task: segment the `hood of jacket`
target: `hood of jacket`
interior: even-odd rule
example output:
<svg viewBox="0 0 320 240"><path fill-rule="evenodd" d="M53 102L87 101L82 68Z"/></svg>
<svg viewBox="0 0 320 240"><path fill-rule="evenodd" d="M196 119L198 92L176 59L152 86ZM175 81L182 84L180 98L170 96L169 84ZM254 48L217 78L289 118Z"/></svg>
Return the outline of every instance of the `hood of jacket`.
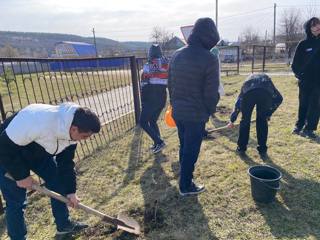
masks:
<svg viewBox="0 0 320 240"><path fill-rule="evenodd" d="M196 21L196 22L189 37L187 41L189 45L200 45L205 48L209 50L213 48L219 41L220 37L215 24L213 20L210 18L201 18Z"/></svg>
<svg viewBox="0 0 320 240"><path fill-rule="evenodd" d="M148 55L148 60L150 61L156 58L162 58L163 56L161 48L159 44L152 44L149 50Z"/></svg>
<svg viewBox="0 0 320 240"><path fill-rule="evenodd" d="M59 127L58 131L58 135L60 139L70 140L70 135L69 131L74 117L75 112L80 106L74 103L68 102L67 103L63 103L59 105L58 109L59 123L58 127Z"/></svg>
<svg viewBox="0 0 320 240"><path fill-rule="evenodd" d="M317 37L312 34L311 29L311 25L314 21L318 21L318 18L314 17L313 17L307 21L304 25L304 29L306 34L306 39L316 39Z"/></svg>

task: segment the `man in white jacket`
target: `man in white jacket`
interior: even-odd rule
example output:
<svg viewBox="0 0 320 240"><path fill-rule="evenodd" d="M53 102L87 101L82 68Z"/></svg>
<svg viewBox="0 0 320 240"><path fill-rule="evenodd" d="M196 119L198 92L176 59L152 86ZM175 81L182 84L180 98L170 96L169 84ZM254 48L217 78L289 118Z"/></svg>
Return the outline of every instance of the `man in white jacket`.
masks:
<svg viewBox="0 0 320 240"><path fill-rule="evenodd" d="M100 131L101 126L98 116L87 108L83 108L76 104L72 103L64 103L57 106L42 104L32 104L24 108L12 116L5 120L0 129L0 187L4 198L6 202L6 217L8 233L9 237L13 240L19 240L26 239L27 231L24 219L24 210L26 206L26 189L30 189L35 181L30 175L31 170L45 181L46 187L69 198L71 207L77 207L78 201L76 194L76 178L73 159L75 154L76 146L77 141L83 140ZM64 203L51 199L52 212L54 217L57 228L57 235L64 235L76 232L88 226L87 225L70 219L68 208ZM13 177L15 181L11 180L4 175L7 173Z"/></svg>

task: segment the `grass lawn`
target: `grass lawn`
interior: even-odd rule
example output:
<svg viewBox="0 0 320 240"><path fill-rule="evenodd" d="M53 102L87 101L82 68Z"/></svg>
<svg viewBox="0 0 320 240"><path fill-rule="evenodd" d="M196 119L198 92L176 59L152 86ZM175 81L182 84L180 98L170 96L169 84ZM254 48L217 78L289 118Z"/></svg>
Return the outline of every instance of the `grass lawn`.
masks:
<svg viewBox="0 0 320 240"><path fill-rule="evenodd" d="M120 210L135 218L141 225L143 233L139 238L114 229L97 218L78 211L70 211L74 218L90 223L90 228L75 239L113 239L126 240L135 239L166 240L257 239L320 239L320 177L318 173L320 167L319 142L290 134L296 118L297 104L297 88L294 77L273 77L276 85L284 95L284 101L269 123L269 158L263 162L256 150L255 124L252 125L250 143L246 157L240 157L235 152L238 129L223 131L215 134L217 139L203 142L195 174L195 180L206 185L207 191L197 197L181 198L178 193L178 141L176 129L169 129L160 123L163 136L167 144L163 152L156 155L149 153L148 148L152 141L138 128L110 143L108 147L81 161L78 166L78 194L84 203L110 215L115 216ZM274 203L267 205L255 203L251 198L250 182L247 173L247 167L265 163L271 165L282 171L283 177L280 190ZM55 229L48 199L38 194L34 194L30 197L26 215L30 239L52 239ZM217 127L225 125L244 76L233 76L224 79L226 94L219 104L219 111L215 120L211 120L207 127ZM7 239L4 227L4 217L0 216L0 240Z"/></svg>

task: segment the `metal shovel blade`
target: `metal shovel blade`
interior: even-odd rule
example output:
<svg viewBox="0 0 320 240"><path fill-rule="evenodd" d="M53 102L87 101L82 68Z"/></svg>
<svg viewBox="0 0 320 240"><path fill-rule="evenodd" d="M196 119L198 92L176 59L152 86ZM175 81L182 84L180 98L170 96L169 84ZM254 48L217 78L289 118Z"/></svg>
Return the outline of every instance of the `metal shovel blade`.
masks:
<svg viewBox="0 0 320 240"><path fill-rule="evenodd" d="M138 235L141 233L140 228L140 224L139 226L138 222L122 213L119 213L117 218L128 226L128 227L123 226L119 225L116 227L119 229L121 229L127 232L132 233Z"/></svg>

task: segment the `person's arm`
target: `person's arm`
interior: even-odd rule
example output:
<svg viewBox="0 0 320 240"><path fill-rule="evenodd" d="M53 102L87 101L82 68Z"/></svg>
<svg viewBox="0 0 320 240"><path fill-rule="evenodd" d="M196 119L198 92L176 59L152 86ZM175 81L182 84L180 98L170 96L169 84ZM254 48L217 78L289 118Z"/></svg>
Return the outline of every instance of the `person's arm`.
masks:
<svg viewBox="0 0 320 240"><path fill-rule="evenodd" d="M2 132L0 135L0 161L2 165L11 176L17 181L19 181L27 178L30 176L30 172L29 168L26 163L21 154L21 149L25 146L35 141L40 136L42 131L34 121L33 115L29 115L29 111L24 111L22 110L14 116L14 117Z"/></svg>
<svg viewBox="0 0 320 240"><path fill-rule="evenodd" d="M211 115L216 112L216 107L218 103L219 99L219 91L218 93L220 79L219 62L218 58L217 57L212 55L212 56L208 62L208 64L205 75L204 88L204 102L208 112L210 116Z"/></svg>
<svg viewBox="0 0 320 240"><path fill-rule="evenodd" d="M233 123L235 122L240 112L241 106L242 96L242 92L241 92L237 99L235 103L234 109L230 116L230 122Z"/></svg>
<svg viewBox="0 0 320 240"><path fill-rule="evenodd" d="M75 155L76 146L78 145L74 144L68 147L56 156L56 160L58 169L58 175L61 180L64 184L64 189L66 194L74 194L76 191L76 173L74 168L75 164L73 160Z"/></svg>
<svg viewBox="0 0 320 240"><path fill-rule="evenodd" d="M4 130L0 135L0 160L1 164L8 173L17 181L19 181L28 178L30 175L30 171L26 164L26 161L23 160L21 156L20 151L21 151L21 147L10 139L7 134Z"/></svg>
<svg viewBox="0 0 320 240"><path fill-rule="evenodd" d="M270 82L272 83L273 91L274 92L272 96L272 104L270 108L268 113L267 114L268 117L271 117L272 115L277 109L281 104L283 100L283 98L281 94L278 90L273 84L274 83Z"/></svg>
<svg viewBox="0 0 320 240"><path fill-rule="evenodd" d="M293 72L297 78L299 78L303 75L302 70L304 64L303 62L303 58L302 53L303 53L302 49L302 45L303 44L299 43L295 51L295 52L292 63L291 67Z"/></svg>

